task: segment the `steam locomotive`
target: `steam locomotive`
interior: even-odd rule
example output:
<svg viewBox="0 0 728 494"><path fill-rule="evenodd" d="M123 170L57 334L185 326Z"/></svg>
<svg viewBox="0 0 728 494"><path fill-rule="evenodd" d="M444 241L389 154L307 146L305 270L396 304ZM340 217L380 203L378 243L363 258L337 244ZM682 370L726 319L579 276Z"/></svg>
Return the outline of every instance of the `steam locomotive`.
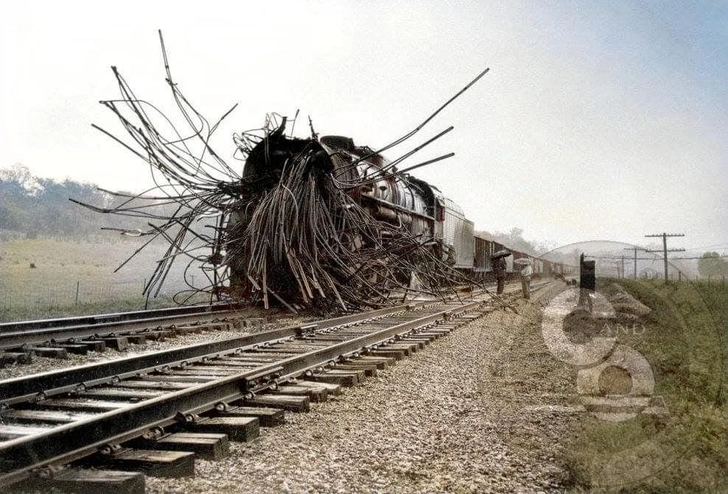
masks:
<svg viewBox="0 0 728 494"><path fill-rule="evenodd" d="M85 206L100 212L152 219L147 230L124 230L125 235L149 235L170 244L145 286L145 294L158 293L176 259L187 259L187 270L200 268L204 275L201 283L185 279L190 289L180 293L183 304L198 292L220 298L261 302L268 308L269 295L288 307L340 305L345 311L377 298L379 304L417 289L437 294L443 286L451 287L463 280L488 280L493 254L504 246L475 234L473 224L460 207L434 186L406 172L447 156L397 171L397 166L406 158L449 131L451 127L393 162L380 153L407 140L489 71L482 72L409 133L379 151L356 145L350 137L330 135L319 138L311 126L311 138L296 138L285 133L286 118L275 114L268 115L263 128L234 135L238 157L245 160L242 176L211 149L209 142L218 125L211 125L186 102L166 65L167 81L189 130L175 131L169 140L155 126L145 100L138 100L118 71L113 68L123 98L101 102L114 112L140 152L114 138L148 162L154 172L161 174L156 196L141 194L131 199L125 194L117 194L120 204L110 207ZM565 274L566 266L533 258L534 273ZM507 261L513 273L513 260L529 255L514 251ZM168 57L160 34L165 63ZM164 117L165 127L173 121Z"/></svg>
<svg viewBox="0 0 728 494"><path fill-rule="evenodd" d="M277 186L293 159L306 162L298 164L305 168L308 174L331 177L339 190L344 190L347 196L381 225L406 231L414 237L422 238L422 244L429 244L441 259L454 269L476 281L488 281L492 276L492 257L494 253L508 247L474 233L474 223L466 217L461 207L442 193L437 187L396 168L396 164L367 146L357 146L352 138L336 135L302 139L287 137L280 129L270 133L247 152L247 157L242 177L248 188L267 190ZM562 275L569 274L569 266L536 258L528 254L514 250L507 260L509 272L515 272L514 260L525 257L532 260L533 271L536 276L549 274ZM233 231L251 220L248 212L240 210L230 215L228 230ZM244 268L229 262L231 286L246 282Z"/></svg>

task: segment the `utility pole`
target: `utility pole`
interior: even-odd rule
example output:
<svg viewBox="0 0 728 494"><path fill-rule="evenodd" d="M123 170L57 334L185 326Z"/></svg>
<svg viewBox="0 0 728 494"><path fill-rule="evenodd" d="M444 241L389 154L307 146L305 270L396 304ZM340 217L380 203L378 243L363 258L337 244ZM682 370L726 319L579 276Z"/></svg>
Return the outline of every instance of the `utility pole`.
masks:
<svg viewBox="0 0 728 494"><path fill-rule="evenodd" d="M664 272L665 282L668 283L669 282L668 271L668 265L667 252L678 252L686 250L684 249L667 249L667 237L684 237L684 234L673 234L663 233L661 234L657 234L645 235L645 237L662 237L663 241L663 248ZM658 250L648 250L645 252L661 252Z"/></svg>
<svg viewBox="0 0 728 494"><path fill-rule="evenodd" d="M624 248L624 250L627 250L634 251L634 268L633 279L637 280L637 251L640 250L644 250L643 248L637 247L630 247L628 248Z"/></svg>

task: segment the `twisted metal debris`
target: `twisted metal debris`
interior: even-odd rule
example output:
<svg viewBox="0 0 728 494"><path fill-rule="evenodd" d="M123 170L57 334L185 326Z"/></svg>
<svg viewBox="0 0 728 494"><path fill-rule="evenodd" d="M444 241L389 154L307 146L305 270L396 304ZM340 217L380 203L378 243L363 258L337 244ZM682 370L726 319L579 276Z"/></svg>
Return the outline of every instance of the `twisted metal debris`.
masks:
<svg viewBox="0 0 728 494"><path fill-rule="evenodd" d="M441 296L456 284L469 281L448 260L446 247L429 232L404 224L399 213L387 222L362 205L362 192L385 180L419 190L425 184L409 176L406 171L450 157L453 153L420 163L397 172L395 166L450 130L452 126L388 164L379 153L401 144L421 130L432 118L484 75L487 69L416 128L378 151L354 146L350 138L319 138L311 126L311 137L302 139L285 135L287 119L275 114L269 115L263 128L234 135L238 158L246 161L242 175L229 165L209 146L211 137L234 107L211 125L182 94L171 73L164 44L160 35L168 86L187 127L184 132L177 129L165 115L150 103L137 98L116 68L112 67L122 98L101 102L116 115L134 144L127 143L96 126L149 164L157 187L138 195L110 192L118 201L110 208L78 203L99 212L145 218L148 228L122 231L128 235L150 237L119 268L151 242L160 239L169 243L165 256L160 259L143 292L148 296L157 296L174 262L186 263L185 276L189 289L176 295L177 302L184 303L197 293L205 293L213 300L260 302L267 308L275 301L293 311L305 307L326 310L378 306L419 293ZM206 282L193 286L191 273L204 272ZM163 122L165 133L153 122Z"/></svg>

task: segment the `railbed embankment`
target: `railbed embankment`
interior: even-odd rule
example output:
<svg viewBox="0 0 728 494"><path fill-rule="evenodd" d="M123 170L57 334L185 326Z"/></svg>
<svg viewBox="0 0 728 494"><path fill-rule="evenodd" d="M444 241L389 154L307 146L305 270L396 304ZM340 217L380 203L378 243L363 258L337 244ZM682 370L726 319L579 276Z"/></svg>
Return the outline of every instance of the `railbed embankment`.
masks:
<svg viewBox="0 0 728 494"><path fill-rule="evenodd" d="M567 474L560 462L559 438L568 431L575 417L571 414L550 410L554 393L569 393L573 384L570 368L549 357L540 337L539 320L542 302L554 289L541 291L530 302L519 300L516 305L519 314L499 309L430 344L427 349L366 380L363 384L313 406L308 414L288 414L285 427L265 430L254 443L232 445L232 454L221 462L198 461L196 479L147 479L148 493L279 492L486 492L559 492Z"/></svg>

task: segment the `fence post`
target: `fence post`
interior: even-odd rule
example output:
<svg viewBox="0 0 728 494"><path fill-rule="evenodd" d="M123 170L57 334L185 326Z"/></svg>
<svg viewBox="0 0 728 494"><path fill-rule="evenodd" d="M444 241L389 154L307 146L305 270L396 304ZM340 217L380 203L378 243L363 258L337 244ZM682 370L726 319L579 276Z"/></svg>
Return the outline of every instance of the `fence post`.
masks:
<svg viewBox="0 0 728 494"><path fill-rule="evenodd" d="M75 305L78 305L79 295L80 281L77 281L76 287L75 300Z"/></svg>

